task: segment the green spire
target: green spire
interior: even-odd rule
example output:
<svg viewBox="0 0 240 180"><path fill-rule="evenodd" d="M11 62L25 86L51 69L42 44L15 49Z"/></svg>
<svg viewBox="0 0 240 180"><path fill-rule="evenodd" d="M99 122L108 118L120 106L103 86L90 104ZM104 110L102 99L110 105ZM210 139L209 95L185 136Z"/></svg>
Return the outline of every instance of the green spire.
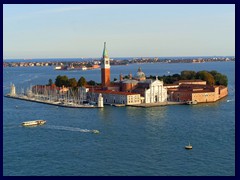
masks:
<svg viewBox="0 0 240 180"><path fill-rule="evenodd" d="M104 42L103 56L103 58L108 58L108 55L106 47L106 42Z"/></svg>

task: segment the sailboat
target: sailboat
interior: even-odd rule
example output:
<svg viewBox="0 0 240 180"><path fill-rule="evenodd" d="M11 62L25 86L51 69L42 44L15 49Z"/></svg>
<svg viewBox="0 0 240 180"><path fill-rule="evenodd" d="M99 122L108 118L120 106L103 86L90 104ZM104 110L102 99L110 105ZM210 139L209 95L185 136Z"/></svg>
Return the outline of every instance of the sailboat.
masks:
<svg viewBox="0 0 240 180"><path fill-rule="evenodd" d="M189 149L188 150L192 149L192 144L191 146L189 141L189 145L185 146L185 149Z"/></svg>

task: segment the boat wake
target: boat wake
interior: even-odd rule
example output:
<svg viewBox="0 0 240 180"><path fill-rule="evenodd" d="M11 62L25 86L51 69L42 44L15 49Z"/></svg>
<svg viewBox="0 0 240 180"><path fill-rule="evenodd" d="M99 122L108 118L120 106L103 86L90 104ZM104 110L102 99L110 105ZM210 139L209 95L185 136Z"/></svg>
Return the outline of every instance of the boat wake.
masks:
<svg viewBox="0 0 240 180"><path fill-rule="evenodd" d="M84 129L72 127L64 126L63 126L48 125L44 127L46 128L58 130L72 131L76 132L91 133L99 133L99 132L98 130L94 130Z"/></svg>
<svg viewBox="0 0 240 180"><path fill-rule="evenodd" d="M227 100L227 102L230 102L235 100Z"/></svg>

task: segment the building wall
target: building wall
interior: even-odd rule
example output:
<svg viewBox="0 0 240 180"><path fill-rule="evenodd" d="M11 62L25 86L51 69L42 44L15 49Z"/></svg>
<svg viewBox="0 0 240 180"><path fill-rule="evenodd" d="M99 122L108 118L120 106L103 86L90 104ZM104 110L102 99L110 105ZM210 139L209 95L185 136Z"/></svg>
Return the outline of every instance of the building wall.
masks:
<svg viewBox="0 0 240 180"><path fill-rule="evenodd" d="M183 84L193 84L202 85L206 85L206 81L189 81L185 80L187 81L181 81L177 82L180 84L178 85Z"/></svg>
<svg viewBox="0 0 240 180"><path fill-rule="evenodd" d="M183 92L179 91L171 91L169 101L183 102L187 101L192 100L192 95L191 91L187 91Z"/></svg>
<svg viewBox="0 0 240 180"><path fill-rule="evenodd" d="M222 98L228 95L228 88L226 87L222 88L221 88L219 92L220 94L219 98Z"/></svg>
<svg viewBox="0 0 240 180"><path fill-rule="evenodd" d="M102 93L103 101L104 104L123 104L130 105L139 104L141 103L141 99L140 94L125 95L121 94L113 94L100 92ZM99 93L97 92L91 92L90 94L89 92L89 97L91 97L91 100L95 102L97 102L97 97L98 99Z"/></svg>
<svg viewBox="0 0 240 180"><path fill-rule="evenodd" d="M149 89L146 89L145 92L145 103L151 103L166 102L167 100L167 90L163 85L163 81L156 80L154 81L150 84Z"/></svg>
<svg viewBox="0 0 240 180"><path fill-rule="evenodd" d="M131 92L135 87L136 89L137 84L129 83L123 83L122 86L122 91L129 92Z"/></svg>
<svg viewBox="0 0 240 180"><path fill-rule="evenodd" d="M140 94L135 94L137 95L127 95L127 104L125 105L129 105L140 104L141 102L141 98Z"/></svg>
<svg viewBox="0 0 240 180"><path fill-rule="evenodd" d="M168 91L168 96L170 101L176 101L180 102L191 101L197 101L198 103L209 102L214 102L228 95L228 89L227 87L223 87L221 88L218 86L213 86L208 90L210 91L206 91L206 90L201 92L201 91L196 92L194 91L182 91L174 90Z"/></svg>
<svg viewBox="0 0 240 180"><path fill-rule="evenodd" d="M195 101L199 102L197 103L204 102L216 102L214 101L218 100L217 95L215 92L204 92L202 93L192 93L192 99L190 100Z"/></svg>

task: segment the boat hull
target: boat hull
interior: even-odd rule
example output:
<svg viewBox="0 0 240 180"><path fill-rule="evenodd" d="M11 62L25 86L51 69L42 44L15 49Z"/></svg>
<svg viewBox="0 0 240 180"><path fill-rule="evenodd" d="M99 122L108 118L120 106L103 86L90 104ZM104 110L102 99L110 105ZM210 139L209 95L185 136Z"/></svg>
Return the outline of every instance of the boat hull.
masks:
<svg viewBox="0 0 240 180"><path fill-rule="evenodd" d="M32 121L27 121L22 123L22 126L36 126L45 124L47 122L44 120L36 120Z"/></svg>

